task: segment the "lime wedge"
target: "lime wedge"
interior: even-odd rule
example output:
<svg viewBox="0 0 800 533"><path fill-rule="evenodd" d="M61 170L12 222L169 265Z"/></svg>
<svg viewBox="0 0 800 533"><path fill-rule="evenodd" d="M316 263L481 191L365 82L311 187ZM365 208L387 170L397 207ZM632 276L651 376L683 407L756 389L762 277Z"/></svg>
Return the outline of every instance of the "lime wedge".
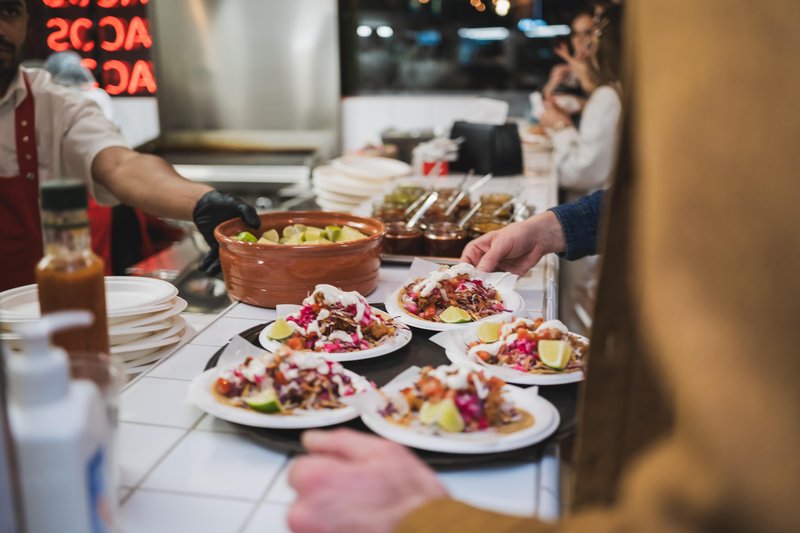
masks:
<svg viewBox="0 0 800 533"><path fill-rule="evenodd" d="M495 343L499 338L501 323L495 322L484 322L478 325L477 331L478 339L483 343Z"/></svg>
<svg viewBox="0 0 800 533"><path fill-rule="evenodd" d="M242 231L234 238L242 242L249 242L253 243L257 242L257 240L255 236L251 233L246 231Z"/></svg>
<svg viewBox="0 0 800 533"><path fill-rule="evenodd" d="M303 234L301 233L294 233L286 239L284 244L291 245L296 245L303 244Z"/></svg>
<svg viewBox="0 0 800 533"><path fill-rule="evenodd" d="M561 340L540 340L538 343L538 349L539 357L543 364L552 369L557 370L563 370L568 364L572 356L572 349L568 342Z"/></svg>
<svg viewBox="0 0 800 533"><path fill-rule="evenodd" d="M279 241L279 237L280 237L276 229L271 229L264 233L263 233L260 240L266 240L271 242L276 243Z"/></svg>
<svg viewBox="0 0 800 533"><path fill-rule="evenodd" d="M278 318L272 325L272 326L267 334L268 338L275 340L282 340L291 336L295 332L284 318Z"/></svg>
<svg viewBox="0 0 800 533"><path fill-rule="evenodd" d="M422 405L419 412L419 419L422 424L428 425L436 423L439 417L439 407L443 402L435 403L425 401Z"/></svg>
<svg viewBox="0 0 800 533"><path fill-rule="evenodd" d="M368 237L354 228L347 226L343 226L334 242L349 242L364 239Z"/></svg>
<svg viewBox="0 0 800 533"><path fill-rule="evenodd" d="M332 242L336 242L337 239L341 231L341 229L339 226L332 225L326 226L325 230L327 238Z"/></svg>
<svg viewBox="0 0 800 533"><path fill-rule="evenodd" d="M295 226L286 226L282 231L282 236L287 239L297 234L300 234L301 232L297 230Z"/></svg>
<svg viewBox="0 0 800 533"><path fill-rule="evenodd" d="M457 433L463 431L464 427L464 421L458 409L452 399L445 399L437 404L438 418L437 423L445 432Z"/></svg>
<svg viewBox="0 0 800 533"><path fill-rule="evenodd" d="M308 229L303 232L302 238L304 243L309 244L319 244L321 236L319 233L310 232L310 229Z"/></svg>
<svg viewBox="0 0 800 533"><path fill-rule="evenodd" d="M250 397L244 399L244 402L255 411L266 413L276 413L282 411L280 402L274 389L270 388Z"/></svg>
<svg viewBox="0 0 800 533"><path fill-rule="evenodd" d="M441 313L440 318L443 322L450 324L461 323L468 322L472 320L469 314L464 310L458 307L450 306Z"/></svg>
<svg viewBox="0 0 800 533"><path fill-rule="evenodd" d="M307 227L303 232L306 237L307 238L312 235L319 237L319 236L324 234L324 230L320 228L314 227Z"/></svg>

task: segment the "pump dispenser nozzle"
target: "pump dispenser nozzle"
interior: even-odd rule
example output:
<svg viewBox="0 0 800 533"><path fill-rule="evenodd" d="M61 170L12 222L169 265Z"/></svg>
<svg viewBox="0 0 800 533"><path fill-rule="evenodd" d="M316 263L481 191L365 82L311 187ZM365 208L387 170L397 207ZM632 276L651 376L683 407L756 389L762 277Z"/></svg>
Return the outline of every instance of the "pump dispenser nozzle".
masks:
<svg viewBox="0 0 800 533"><path fill-rule="evenodd" d="M94 320L92 313L85 311L65 311L45 315L36 323L23 324L14 329L23 337L24 354L17 354L5 349L9 375L10 401L18 404L32 405L48 402L66 395L69 384L69 372L67 354L64 350L51 344L52 334L65 329L90 325Z"/></svg>

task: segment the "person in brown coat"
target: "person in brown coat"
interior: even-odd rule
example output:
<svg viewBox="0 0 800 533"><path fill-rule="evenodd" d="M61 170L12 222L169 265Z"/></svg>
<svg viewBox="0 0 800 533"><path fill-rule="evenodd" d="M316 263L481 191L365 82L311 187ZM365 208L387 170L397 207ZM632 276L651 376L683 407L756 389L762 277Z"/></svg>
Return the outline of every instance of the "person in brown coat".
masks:
<svg viewBox="0 0 800 533"><path fill-rule="evenodd" d="M582 398L574 508L560 523L552 524L480 511L449 499L433 473L400 446L374 438L340 432L309 432L304 441L313 454L297 460L289 476L299 495L288 516L295 532L318 531L648 531L800 531L800 327L800 110L795 103L800 90L800 34L795 25L800 16L800 3L793 0L626 1L629 45L626 117L616 181L606 211L604 253L588 375Z"/></svg>

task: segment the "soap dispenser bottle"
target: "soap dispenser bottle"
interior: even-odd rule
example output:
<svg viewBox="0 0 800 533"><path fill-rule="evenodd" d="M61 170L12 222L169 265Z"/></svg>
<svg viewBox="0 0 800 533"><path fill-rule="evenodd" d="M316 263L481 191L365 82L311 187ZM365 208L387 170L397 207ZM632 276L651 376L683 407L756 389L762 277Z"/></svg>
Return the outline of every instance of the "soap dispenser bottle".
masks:
<svg viewBox="0 0 800 533"><path fill-rule="evenodd" d="M85 311L68 311L45 315L37 323L25 324L15 330L23 337L24 353L5 352L10 397L9 408L9 422L17 454L26 527L29 533L61 531L95 533L111 531L113 487L109 486L108 446L110 441L109 422L101 394L96 384L86 380L71 381L67 353L51 343L52 333L73 327L88 326L93 320L92 313Z"/></svg>

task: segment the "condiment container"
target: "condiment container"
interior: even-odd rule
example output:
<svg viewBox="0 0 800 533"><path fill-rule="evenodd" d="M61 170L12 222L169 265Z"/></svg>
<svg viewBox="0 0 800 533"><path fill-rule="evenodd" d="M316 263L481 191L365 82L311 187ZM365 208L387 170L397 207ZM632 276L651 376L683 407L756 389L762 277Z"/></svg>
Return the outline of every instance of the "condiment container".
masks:
<svg viewBox="0 0 800 533"><path fill-rule="evenodd" d="M95 318L91 326L59 333L54 336L54 342L69 352L92 352L109 353L109 342L104 277L104 262L92 252L88 213L88 193L85 184L79 181L64 180L45 183L41 188L42 220L45 254L36 267L39 303L42 315L58 311L82 309L90 311Z"/></svg>
<svg viewBox="0 0 800 533"><path fill-rule="evenodd" d="M426 253L430 256L456 258L460 257L467 242L467 231L455 224L450 222L439 222L430 225L424 234Z"/></svg>
<svg viewBox="0 0 800 533"><path fill-rule="evenodd" d="M479 217L475 217L471 222L469 226L468 235L470 239L475 239L491 231L498 230L508 225L508 222L497 218L483 216Z"/></svg>
<svg viewBox="0 0 800 533"><path fill-rule="evenodd" d="M383 240L383 253L393 255L421 255L423 248L423 234L422 230L416 227L412 228L408 228L405 222L391 222L386 225L386 233Z"/></svg>

